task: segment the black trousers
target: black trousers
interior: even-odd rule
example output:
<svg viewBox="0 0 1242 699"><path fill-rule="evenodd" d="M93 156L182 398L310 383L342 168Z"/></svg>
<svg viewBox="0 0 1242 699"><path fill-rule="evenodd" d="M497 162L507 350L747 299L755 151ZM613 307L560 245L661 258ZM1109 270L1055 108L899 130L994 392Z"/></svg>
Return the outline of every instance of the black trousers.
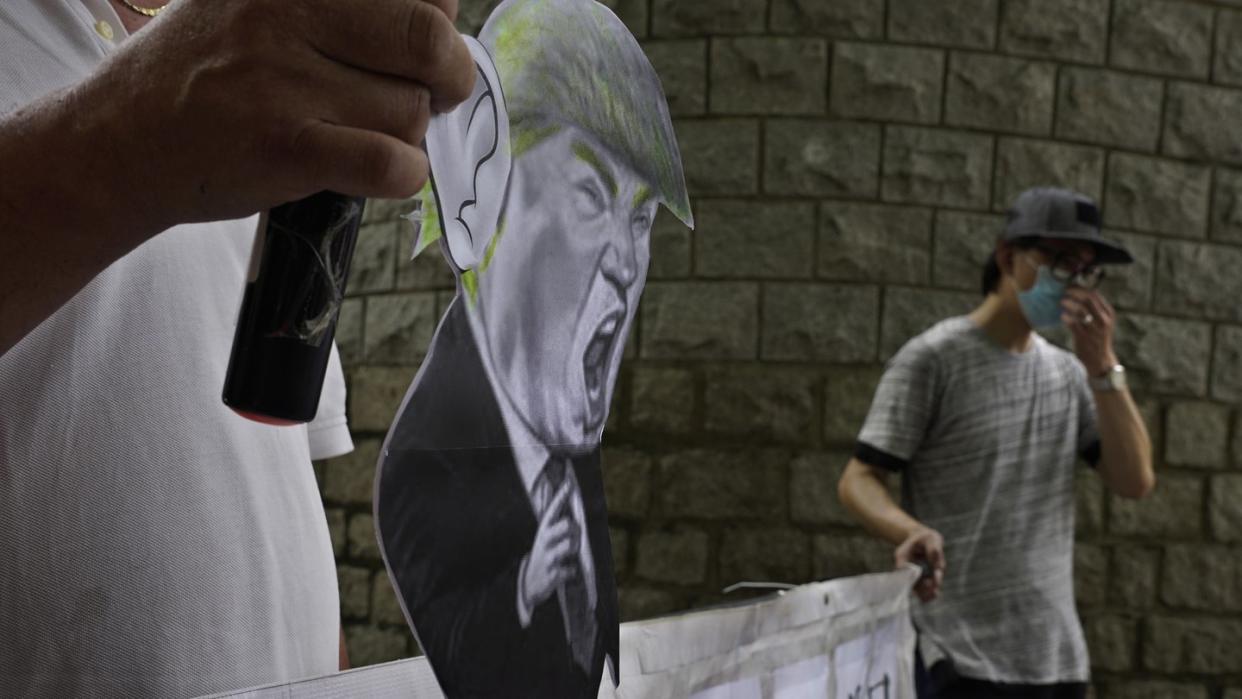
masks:
<svg viewBox="0 0 1242 699"><path fill-rule="evenodd" d="M1085 699L1088 687L1086 683L1076 682L1049 684L1019 684L999 683L957 676L948 661L939 661L930 668L925 667L921 654L916 652L915 682L917 699Z"/></svg>

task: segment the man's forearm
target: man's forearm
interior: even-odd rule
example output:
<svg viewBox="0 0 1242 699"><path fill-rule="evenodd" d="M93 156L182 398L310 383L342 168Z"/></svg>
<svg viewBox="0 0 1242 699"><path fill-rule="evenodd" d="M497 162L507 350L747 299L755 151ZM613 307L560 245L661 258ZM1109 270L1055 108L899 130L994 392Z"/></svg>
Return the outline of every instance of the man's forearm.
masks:
<svg viewBox="0 0 1242 699"><path fill-rule="evenodd" d="M867 530L895 545L901 544L914 532L926 526L905 512L893 499L885 484L872 467L856 459L851 459L838 485L838 494L841 501L863 524Z"/></svg>
<svg viewBox="0 0 1242 699"><path fill-rule="evenodd" d="M118 145L105 128L108 107L103 104L81 109L83 85L58 92L0 119L0 355L70 299L97 274L158 230L151 222L143 226L144 213L156 208L149 203L152 192L128 191L128 167L119 159Z"/></svg>
<svg viewBox="0 0 1242 699"><path fill-rule="evenodd" d="M1144 421L1128 390L1113 391L1095 391L1096 414L1101 450L1098 468L1101 476L1110 490L1125 497L1138 498L1147 495L1155 485L1150 439Z"/></svg>

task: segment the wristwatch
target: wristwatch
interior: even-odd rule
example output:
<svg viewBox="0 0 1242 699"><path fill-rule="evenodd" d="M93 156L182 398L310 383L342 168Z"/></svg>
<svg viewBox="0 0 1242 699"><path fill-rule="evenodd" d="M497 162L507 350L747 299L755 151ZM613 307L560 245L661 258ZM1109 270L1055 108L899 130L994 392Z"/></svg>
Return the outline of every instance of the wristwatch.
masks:
<svg viewBox="0 0 1242 699"><path fill-rule="evenodd" d="M1089 385L1094 390L1106 392L1117 391L1125 389L1127 385L1125 369L1121 364L1116 364L1102 375L1089 378Z"/></svg>

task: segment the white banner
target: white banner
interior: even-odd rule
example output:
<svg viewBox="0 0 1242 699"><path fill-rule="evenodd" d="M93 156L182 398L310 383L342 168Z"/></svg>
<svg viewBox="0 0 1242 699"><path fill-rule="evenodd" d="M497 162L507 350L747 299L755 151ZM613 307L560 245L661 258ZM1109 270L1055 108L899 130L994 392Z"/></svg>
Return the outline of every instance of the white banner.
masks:
<svg viewBox="0 0 1242 699"><path fill-rule="evenodd" d="M621 625L621 686L615 690L606 676L599 694L600 699L842 699L913 699L914 631L908 616L909 592L918 575L917 567L892 572L838 579L796 587L774 598ZM215 695L210 699L341 699L357 697L443 699L425 658L414 658L289 684Z"/></svg>
<svg viewBox="0 0 1242 699"><path fill-rule="evenodd" d="M916 567L889 573L846 578L799 586L778 597L735 607L692 612L677 616L621 625L621 686L615 690L606 682L600 693L601 699L630 699L672 697L707 699L913 699L914 631L908 615L909 592L918 575Z"/></svg>

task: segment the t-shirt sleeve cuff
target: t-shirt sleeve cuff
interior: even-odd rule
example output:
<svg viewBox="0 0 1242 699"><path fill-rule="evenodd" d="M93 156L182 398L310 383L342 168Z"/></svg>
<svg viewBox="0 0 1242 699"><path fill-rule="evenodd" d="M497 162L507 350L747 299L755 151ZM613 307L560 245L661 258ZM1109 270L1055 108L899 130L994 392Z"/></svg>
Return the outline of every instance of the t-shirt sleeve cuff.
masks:
<svg viewBox="0 0 1242 699"><path fill-rule="evenodd" d="M1101 457L1101 445L1099 439L1093 441L1084 448L1081 453L1082 458L1092 467L1097 467Z"/></svg>
<svg viewBox="0 0 1242 699"><path fill-rule="evenodd" d="M347 423L346 417L342 415L338 419L308 427L309 452L312 460L318 460L336 457L353 451L354 447Z"/></svg>
<svg viewBox="0 0 1242 699"><path fill-rule="evenodd" d="M866 464L881 467L889 471L898 472L904 471L909 465L908 460L890 454L860 440L855 446L854 457Z"/></svg>

